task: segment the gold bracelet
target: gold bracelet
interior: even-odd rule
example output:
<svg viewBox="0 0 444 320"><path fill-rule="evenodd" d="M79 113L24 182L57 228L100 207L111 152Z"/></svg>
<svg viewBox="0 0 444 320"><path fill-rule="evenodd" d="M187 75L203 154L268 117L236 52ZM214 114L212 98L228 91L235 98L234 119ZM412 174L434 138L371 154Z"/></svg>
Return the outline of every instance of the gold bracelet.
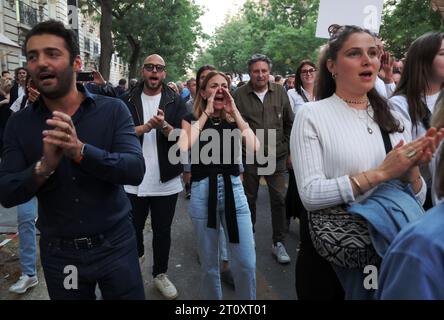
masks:
<svg viewBox="0 0 444 320"><path fill-rule="evenodd" d="M352 177L350 176L351 181L355 184L358 189L359 194L363 194L362 189L360 184L356 178L357 177Z"/></svg>
<svg viewBox="0 0 444 320"><path fill-rule="evenodd" d="M366 176L366 172L363 172L363 174L365 178L367 181L367 182L371 189L375 187L374 186L370 181L367 175Z"/></svg>

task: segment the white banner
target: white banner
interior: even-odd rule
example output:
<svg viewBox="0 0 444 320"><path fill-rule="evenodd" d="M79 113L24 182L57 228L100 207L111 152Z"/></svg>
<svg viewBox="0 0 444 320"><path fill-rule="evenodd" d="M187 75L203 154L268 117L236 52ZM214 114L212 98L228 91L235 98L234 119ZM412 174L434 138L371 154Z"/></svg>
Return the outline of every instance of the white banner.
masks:
<svg viewBox="0 0 444 320"><path fill-rule="evenodd" d="M368 29L373 32L379 33L381 21L383 5L383 0L320 0L320 2L316 33L316 37L321 38L329 38L328 27L333 24L344 25L356 25Z"/></svg>

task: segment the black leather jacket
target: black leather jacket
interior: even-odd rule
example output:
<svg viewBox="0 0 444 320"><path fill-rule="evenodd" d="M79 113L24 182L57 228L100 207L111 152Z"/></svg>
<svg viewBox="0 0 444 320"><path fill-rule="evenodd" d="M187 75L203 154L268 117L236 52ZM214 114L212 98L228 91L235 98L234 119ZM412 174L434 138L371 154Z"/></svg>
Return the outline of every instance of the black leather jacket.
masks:
<svg viewBox="0 0 444 320"><path fill-rule="evenodd" d="M187 111L184 103L180 96L167 86L162 84L161 98L159 108L164 111L166 121L175 128L181 128L181 121L187 113ZM171 164L168 158L169 149L177 142L175 141L168 141L167 137L162 133L160 129L157 129L157 146L160 174L160 178L162 183L166 182L180 175L183 171L183 166L181 163L177 164ZM123 94L120 98L124 101L132 115L135 125L138 126L145 123L150 119L143 119L143 109L141 97L141 94L143 90L143 82L141 82L128 93ZM142 146L144 136L143 134L139 138Z"/></svg>

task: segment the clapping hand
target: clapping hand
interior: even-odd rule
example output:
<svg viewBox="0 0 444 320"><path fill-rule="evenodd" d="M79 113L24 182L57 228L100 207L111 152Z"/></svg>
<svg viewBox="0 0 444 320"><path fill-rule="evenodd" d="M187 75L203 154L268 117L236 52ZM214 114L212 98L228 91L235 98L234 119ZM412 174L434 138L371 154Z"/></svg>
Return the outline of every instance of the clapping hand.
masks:
<svg viewBox="0 0 444 320"><path fill-rule="evenodd" d="M43 131L44 139L43 137L43 142L50 145L54 147L57 151L62 150L64 155L71 159L76 160L82 156L80 154L83 143L78 139L75 127L70 116L62 112L58 111L53 111L53 118L47 120L47 124L55 128L51 130L47 130ZM44 154L45 160L47 156Z"/></svg>
<svg viewBox="0 0 444 320"><path fill-rule="evenodd" d="M159 109L158 108L158 113L149 120L148 123L151 127L152 128L161 128L164 122L164 114L163 110Z"/></svg>

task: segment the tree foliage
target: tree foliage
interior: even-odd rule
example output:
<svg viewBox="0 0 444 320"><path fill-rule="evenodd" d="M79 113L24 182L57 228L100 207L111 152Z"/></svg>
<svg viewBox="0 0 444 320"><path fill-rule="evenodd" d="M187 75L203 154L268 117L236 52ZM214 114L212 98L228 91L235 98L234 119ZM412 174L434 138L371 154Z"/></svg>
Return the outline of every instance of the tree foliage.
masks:
<svg viewBox="0 0 444 320"><path fill-rule="evenodd" d="M120 19L114 20L114 38L116 49L124 60L130 64L130 77L138 77L140 66L147 55L154 53L161 55L166 60L169 79L177 79L186 73L186 69L190 66L197 41L202 32L198 19L202 13L199 7L195 5L193 1L185 0L144 0Z"/></svg>
<svg viewBox="0 0 444 320"><path fill-rule="evenodd" d="M406 53L411 42L423 34L430 31L444 31L441 22L441 17L439 13L431 10L431 0L391 0L385 2L384 7L382 25L380 34L385 43L385 47L390 51L398 58L402 58Z"/></svg>
<svg viewBox="0 0 444 320"><path fill-rule="evenodd" d="M130 64L130 78L138 77L139 69L144 58L151 53L162 55L168 65L168 74L170 78L176 79L185 73L186 68L190 66L192 54L195 49L197 40L202 34L201 27L198 19L202 13L201 9L191 0L105 0L81 0L80 5L83 5L84 10L99 17L101 24L100 30L101 50L99 69L103 76L108 80L111 57L116 50L124 61Z"/></svg>
<svg viewBox="0 0 444 320"><path fill-rule="evenodd" d="M79 0L79 7L92 15L100 18L100 40L101 44L99 66L99 70L104 78L108 81L110 73L111 59L114 50L113 43L112 32L113 28L112 24L113 22L113 18L120 19L125 16L127 12L134 8L134 6L142 0L121 0L117 1L113 0Z"/></svg>
<svg viewBox="0 0 444 320"><path fill-rule="evenodd" d="M205 54L206 56L211 55L216 67L224 71L239 74L246 73L247 69L246 63L253 53L262 53L268 55L273 60L273 73L287 74L294 73L300 61L304 59L311 59L316 61L319 47L325 40L315 38L317 11L320 1L290 0L269 0L264 2L252 1L247 1L239 15L228 20L223 26L216 30L214 38ZM200 56L197 61L202 64L204 60Z"/></svg>

